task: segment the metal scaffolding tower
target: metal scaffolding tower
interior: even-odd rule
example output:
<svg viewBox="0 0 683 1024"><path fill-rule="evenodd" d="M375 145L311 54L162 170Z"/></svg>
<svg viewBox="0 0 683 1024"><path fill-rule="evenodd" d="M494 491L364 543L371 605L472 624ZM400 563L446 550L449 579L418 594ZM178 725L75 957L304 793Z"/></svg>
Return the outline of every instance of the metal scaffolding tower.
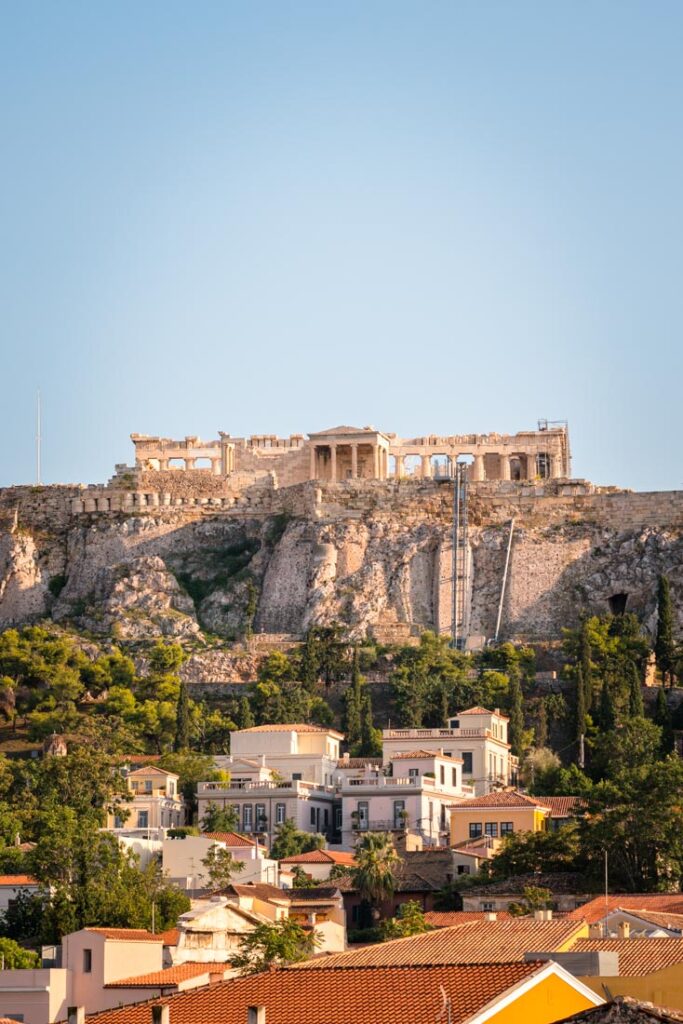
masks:
<svg viewBox="0 0 683 1024"><path fill-rule="evenodd" d="M453 525L452 618L452 647L459 649L465 649L468 637L469 624L470 571L471 567L468 534L468 465L458 462L455 467L453 498Z"/></svg>

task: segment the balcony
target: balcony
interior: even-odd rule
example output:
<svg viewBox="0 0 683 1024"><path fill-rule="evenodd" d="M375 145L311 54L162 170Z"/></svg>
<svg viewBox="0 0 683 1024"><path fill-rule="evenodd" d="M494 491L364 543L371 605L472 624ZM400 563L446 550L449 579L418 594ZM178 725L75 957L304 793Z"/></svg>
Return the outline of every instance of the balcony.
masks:
<svg viewBox="0 0 683 1024"><path fill-rule="evenodd" d="M459 738L487 738L496 739L488 728L432 728L414 729L387 729L382 731L384 740L400 739L429 740L442 740L446 741Z"/></svg>
<svg viewBox="0 0 683 1024"><path fill-rule="evenodd" d="M209 797L219 795L227 798L266 793L273 796L282 793L290 795L307 794L311 792L334 794L334 787L298 780L284 780L276 781L264 780L262 781L226 783L222 782L204 782L198 783L197 792L198 797Z"/></svg>

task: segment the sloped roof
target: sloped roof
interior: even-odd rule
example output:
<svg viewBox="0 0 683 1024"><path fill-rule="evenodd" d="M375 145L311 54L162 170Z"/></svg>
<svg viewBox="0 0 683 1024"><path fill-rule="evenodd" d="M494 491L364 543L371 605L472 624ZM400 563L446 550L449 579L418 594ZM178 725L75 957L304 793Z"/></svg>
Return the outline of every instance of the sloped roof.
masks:
<svg viewBox="0 0 683 1024"><path fill-rule="evenodd" d="M541 800L516 791L499 791L492 792L487 795L464 800L457 805L458 809L479 808L527 807L542 810L550 810Z"/></svg>
<svg viewBox="0 0 683 1024"><path fill-rule="evenodd" d="M6 875L0 875L0 886L37 886L39 883L37 879L32 876L25 874L10 874Z"/></svg>
<svg viewBox="0 0 683 1024"><path fill-rule="evenodd" d="M683 914L683 893L672 893L668 894L611 894L607 899L603 896L596 897L578 908L570 912L569 916L575 919L583 919L590 923L595 923L603 919L606 915L619 909L635 912L640 910L664 913Z"/></svg>
<svg viewBox="0 0 683 1024"><path fill-rule="evenodd" d="M171 776L175 778L179 777L177 773L171 772L154 765L145 765L128 773L128 778L141 774L154 773L166 776Z"/></svg>
<svg viewBox="0 0 683 1024"><path fill-rule="evenodd" d="M350 866L355 866L355 856L351 852L323 850L312 850L307 852L282 858L280 864L338 864Z"/></svg>
<svg viewBox="0 0 683 1024"><path fill-rule="evenodd" d="M600 1006L586 1010L563 1019L555 1024L579 1024L584 1021L588 1024L646 1024L662 1022L662 1024L678 1024L683 1021L683 1014L675 1010L655 1006L648 1002L641 1002L629 997L619 996Z"/></svg>
<svg viewBox="0 0 683 1024"><path fill-rule="evenodd" d="M619 953L619 977L647 975L673 965L683 964L683 938L630 938L628 939L580 939L572 947L571 952L585 952L594 951L615 952Z"/></svg>
<svg viewBox="0 0 683 1024"><path fill-rule="evenodd" d="M581 797L574 795L569 795L563 796L545 796L538 798L544 806L549 807L551 811L551 818L562 818L569 817L581 811L585 808L585 802Z"/></svg>
<svg viewBox="0 0 683 1024"><path fill-rule="evenodd" d="M145 942L164 942L163 933L153 934L144 929L107 928L99 927L90 927L83 930L101 935L107 939L112 941Z"/></svg>
<svg viewBox="0 0 683 1024"><path fill-rule="evenodd" d="M487 920L485 911L442 911L432 910L424 914L425 920L432 928L442 928L462 925L477 921ZM499 911L495 917L502 920L510 918L509 913Z"/></svg>
<svg viewBox="0 0 683 1024"><path fill-rule="evenodd" d="M180 982L203 975L218 975L222 977L231 965L224 963L183 963L159 971L131 977L106 984L104 988L139 988L148 987L153 988L168 987L176 985ZM207 976L207 984L209 980Z"/></svg>
<svg viewBox="0 0 683 1024"><path fill-rule="evenodd" d="M683 913L677 914L670 914L659 912L644 910L628 910L627 913L645 922L656 926L679 931L683 931Z"/></svg>
<svg viewBox="0 0 683 1024"><path fill-rule="evenodd" d="M450 717L457 718L468 715L495 715L500 718L508 720L508 716L504 715L498 710L493 711L480 706L475 706L460 712L456 715Z"/></svg>
<svg viewBox="0 0 683 1024"><path fill-rule="evenodd" d="M331 728L323 727L305 723L279 723L268 725L260 725L241 730L240 733L261 733L284 732L329 734L341 739L345 738L343 734Z"/></svg>
<svg viewBox="0 0 683 1024"><path fill-rule="evenodd" d="M252 847L258 845L255 840L241 834L234 832L206 832L201 834L204 838L216 840L218 842L222 842L231 847Z"/></svg>
<svg viewBox="0 0 683 1024"><path fill-rule="evenodd" d="M316 971L309 972L286 968L221 982L213 986L102 1012L88 1017L93 1024L149 1024L152 1005L169 1005L172 1024L245 1024L248 1006L261 1005L265 1007L268 1024L363 1024L380 1021L384 1024L404 1024L408 1021L436 1021L443 1007L441 986L452 1001L451 1024L462 1024L504 992L548 967L544 964L519 962L494 965L442 966L414 968L398 967L363 969L353 971L325 969L324 983Z"/></svg>
<svg viewBox="0 0 683 1024"><path fill-rule="evenodd" d="M311 433L310 432L309 437L319 437L329 435L358 435L380 433L373 427L369 427L360 428L348 425L340 425L336 427L329 428Z"/></svg>
<svg viewBox="0 0 683 1024"><path fill-rule="evenodd" d="M461 964L490 964L523 961L526 953L534 949L549 952L565 950L585 927L581 923L563 919L537 922L534 918L509 918L494 921L478 920L426 933L315 959L294 966L301 970L313 970L328 966L340 968Z"/></svg>

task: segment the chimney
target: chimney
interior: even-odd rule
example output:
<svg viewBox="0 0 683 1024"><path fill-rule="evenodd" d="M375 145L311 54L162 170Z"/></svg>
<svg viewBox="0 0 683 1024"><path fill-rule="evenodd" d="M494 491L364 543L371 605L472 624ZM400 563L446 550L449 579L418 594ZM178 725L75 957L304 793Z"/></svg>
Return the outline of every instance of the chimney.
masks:
<svg viewBox="0 0 683 1024"><path fill-rule="evenodd" d="M169 1024L170 1020L170 1009L168 1004L156 1004L151 1006L152 1014L152 1024Z"/></svg>
<svg viewBox="0 0 683 1024"><path fill-rule="evenodd" d="M618 926L618 937L621 939L630 939L630 923L627 921L621 921Z"/></svg>
<svg viewBox="0 0 683 1024"><path fill-rule="evenodd" d="M551 909L546 909L545 912L545 920L550 922L553 918L553 910Z"/></svg>
<svg viewBox="0 0 683 1024"><path fill-rule="evenodd" d="M350 758L350 753L347 751L343 753L342 757L342 761L345 762L349 762Z"/></svg>
<svg viewBox="0 0 683 1024"><path fill-rule="evenodd" d="M599 922L590 925L589 930L589 938L594 939L599 939L603 937L603 931L602 924Z"/></svg>
<svg viewBox="0 0 683 1024"><path fill-rule="evenodd" d="M487 911L484 916L484 920L489 921L497 921L497 913L492 911Z"/></svg>
<svg viewBox="0 0 683 1024"><path fill-rule="evenodd" d="M85 1024L85 1006L73 1006L67 1008L67 1018L68 1024Z"/></svg>
<svg viewBox="0 0 683 1024"><path fill-rule="evenodd" d="M249 1006L247 1010L247 1024L266 1024L266 1007L262 1005L256 1006Z"/></svg>
<svg viewBox="0 0 683 1024"><path fill-rule="evenodd" d="M533 913L533 919L537 921L541 921L545 920L545 911L537 909Z"/></svg>

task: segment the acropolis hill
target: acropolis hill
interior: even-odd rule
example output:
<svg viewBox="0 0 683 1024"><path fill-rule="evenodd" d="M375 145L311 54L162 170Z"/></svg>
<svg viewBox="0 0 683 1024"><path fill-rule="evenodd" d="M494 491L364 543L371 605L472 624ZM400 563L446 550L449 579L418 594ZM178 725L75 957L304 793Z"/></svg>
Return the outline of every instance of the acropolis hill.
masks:
<svg viewBox="0 0 683 1024"><path fill-rule="evenodd" d="M133 434L134 465L119 465L108 485L5 488L0 493L0 626L49 618L133 641L161 635L201 639L204 630L232 640L241 637L249 614L256 634L271 635L273 642L300 637L311 624L340 622L357 638L369 633L384 641L409 640L426 628L448 633L452 624L455 465L468 462L469 500L461 614L466 643L473 647L493 637L502 594L500 639L554 641L585 612L632 610L652 625L658 574L668 573L680 621L683 604L683 492L636 493L594 485L573 476L567 426L540 422L539 429L513 434L428 436L406 439L369 427L340 427L282 439L268 434L239 439L223 433L209 443L192 436L177 440ZM510 555L506 586L502 589L508 544Z"/></svg>

